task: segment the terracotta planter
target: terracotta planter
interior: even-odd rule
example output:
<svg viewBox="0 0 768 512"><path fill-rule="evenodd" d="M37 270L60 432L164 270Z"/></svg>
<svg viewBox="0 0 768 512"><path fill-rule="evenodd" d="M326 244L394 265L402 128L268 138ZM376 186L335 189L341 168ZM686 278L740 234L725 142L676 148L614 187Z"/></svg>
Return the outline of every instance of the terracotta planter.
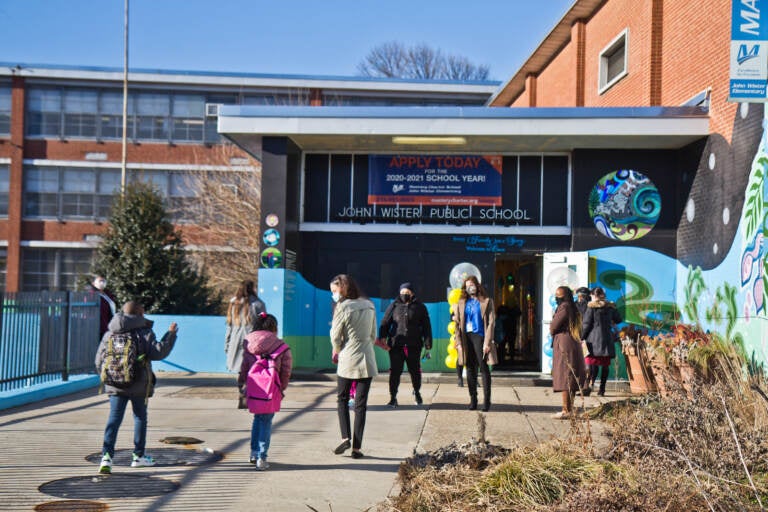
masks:
<svg viewBox="0 0 768 512"><path fill-rule="evenodd" d="M683 362L678 365L678 369L682 386L685 390L689 398L693 398L693 388L695 381L695 370L693 366L686 362Z"/></svg>
<svg viewBox="0 0 768 512"><path fill-rule="evenodd" d="M649 366L643 363L640 357L634 353L634 350L628 350L624 352L626 367L630 383L630 391L634 394L643 394L656 391L656 386L653 378L653 374Z"/></svg>
<svg viewBox="0 0 768 512"><path fill-rule="evenodd" d="M670 378L669 367L663 365L654 360L651 364L654 380L657 390L662 398L669 396L669 391L666 380Z"/></svg>

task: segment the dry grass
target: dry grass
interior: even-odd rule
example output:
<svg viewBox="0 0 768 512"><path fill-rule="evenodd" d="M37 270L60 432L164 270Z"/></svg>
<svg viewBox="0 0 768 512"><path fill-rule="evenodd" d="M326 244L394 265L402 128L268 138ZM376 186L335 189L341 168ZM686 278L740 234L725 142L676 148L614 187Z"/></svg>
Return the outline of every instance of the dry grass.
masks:
<svg viewBox="0 0 768 512"><path fill-rule="evenodd" d="M612 403L590 413L590 419L607 423L610 446L604 453L596 455L590 438L584 436L583 429L572 429L570 438L509 450L477 441L416 456L402 464L399 475L402 492L378 509L406 512L468 511L657 511L758 511L768 505L768 387L762 372L746 372L746 362L731 350L708 354L709 372L696 382L691 399L682 387L663 400L654 394Z"/></svg>

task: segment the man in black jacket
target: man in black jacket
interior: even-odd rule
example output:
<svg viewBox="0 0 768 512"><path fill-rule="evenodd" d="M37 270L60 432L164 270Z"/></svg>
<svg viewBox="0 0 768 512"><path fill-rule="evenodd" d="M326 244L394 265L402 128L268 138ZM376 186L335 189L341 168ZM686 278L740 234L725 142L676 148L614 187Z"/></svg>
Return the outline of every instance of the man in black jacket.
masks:
<svg viewBox="0 0 768 512"><path fill-rule="evenodd" d="M420 394L421 380L421 373L420 360L422 347L429 351L432 347L432 331L428 312L424 304L416 299L411 283L407 282L400 285L398 297L391 303L384 315L379 331L379 338L387 340L387 345L391 347L389 354L391 366L390 371L389 386L391 399L387 405L393 408L399 406L396 397L404 364L407 364L413 387L414 402L419 406L423 402Z"/></svg>

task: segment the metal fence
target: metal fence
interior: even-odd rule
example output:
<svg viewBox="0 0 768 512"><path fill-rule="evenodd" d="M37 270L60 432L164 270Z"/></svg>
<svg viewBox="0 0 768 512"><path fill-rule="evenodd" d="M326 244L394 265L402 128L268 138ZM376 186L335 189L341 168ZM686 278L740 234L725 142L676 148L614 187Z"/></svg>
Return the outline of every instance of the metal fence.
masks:
<svg viewBox="0 0 768 512"><path fill-rule="evenodd" d="M99 296L91 292L43 292L4 292L0 306L0 391L14 390L45 382L57 380L68 380L70 374L93 372L95 354L99 341L99 321L100 317Z"/></svg>

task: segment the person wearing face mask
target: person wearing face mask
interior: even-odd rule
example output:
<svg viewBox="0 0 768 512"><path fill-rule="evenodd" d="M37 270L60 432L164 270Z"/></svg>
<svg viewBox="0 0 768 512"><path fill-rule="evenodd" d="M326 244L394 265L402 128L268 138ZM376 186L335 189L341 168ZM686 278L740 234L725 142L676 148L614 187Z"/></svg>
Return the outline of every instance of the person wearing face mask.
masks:
<svg viewBox="0 0 768 512"><path fill-rule="evenodd" d="M574 414L573 404L576 391L583 390L586 384L586 372L583 351L581 345L581 319L570 288L566 286L559 286L555 292L555 299L557 306L550 327L550 333L553 338L553 365L552 370L553 388L554 392L562 392L562 410L554 415L554 419L568 419Z"/></svg>
<svg viewBox="0 0 768 512"><path fill-rule="evenodd" d="M334 450L335 454L339 455L352 448L351 458L362 458L361 446L366 418L368 395L373 378L378 374L374 351L374 342L377 332L375 307L371 301L362 297L359 288L351 277L341 273L331 280L330 287L332 298L336 304L331 325L330 338L332 346L332 358L337 364L337 410L342 441ZM349 405L350 391L353 381L356 385L354 408L355 413L354 430L350 430L350 420Z"/></svg>
<svg viewBox="0 0 768 512"><path fill-rule="evenodd" d="M385 339L389 347L390 367L389 385L390 399L388 406L393 408L398 407L397 394L404 365L406 363L413 387L414 403L420 406L423 402L420 392L421 382L421 370L420 361L422 349L431 350L432 346L432 330L429 316L426 306L417 299L413 291L413 285L409 282L400 284L398 297L389 305L383 317L379 330L379 339Z"/></svg>
<svg viewBox="0 0 768 512"><path fill-rule="evenodd" d="M478 366L482 374L484 399L483 411L489 411L491 406L491 384L490 365L498 364L497 358L496 347L493 341L495 318L493 302L475 276L468 276L462 285L460 298L453 310L453 317L456 323L456 329L458 356L457 365L462 365L466 367L467 375L467 383L470 399L469 409L475 411L478 407L477 388Z"/></svg>
<svg viewBox="0 0 768 512"><path fill-rule="evenodd" d="M100 320L99 341L103 336L109 329L109 323L116 312L116 297L106 288L107 282L106 277L99 275L95 275L91 283L90 288L92 293L99 296L100 306Z"/></svg>

